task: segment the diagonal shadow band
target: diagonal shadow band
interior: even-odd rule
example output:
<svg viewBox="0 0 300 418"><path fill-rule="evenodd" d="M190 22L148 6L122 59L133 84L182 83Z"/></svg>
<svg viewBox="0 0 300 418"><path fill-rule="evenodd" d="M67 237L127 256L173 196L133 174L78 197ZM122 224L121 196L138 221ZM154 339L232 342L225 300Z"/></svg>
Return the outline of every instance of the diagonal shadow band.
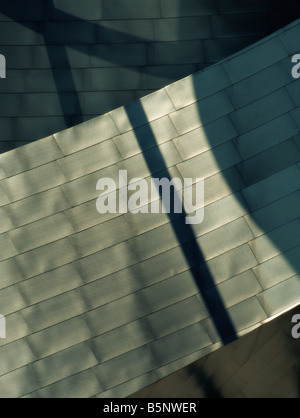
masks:
<svg viewBox="0 0 300 418"><path fill-rule="evenodd" d="M19 23L25 27L29 28L41 37L41 41L45 46L53 76L65 123L65 128L84 122L83 117L83 113L78 94L72 70L66 50L66 45L62 44L58 56L57 51L53 46L53 41L49 35L46 26L40 22L35 23L24 21L20 21ZM58 10L53 3L52 7L58 15L61 21L72 21L80 24L83 31L90 33L95 33L99 29L101 38L113 38L117 37L122 38L127 37L128 42L147 42L147 40L131 34L127 35L120 31L102 26L82 19L65 12ZM0 12L4 14L8 17L18 22L19 21L15 16L17 8L13 1L6 1L1 3L0 8ZM64 63L64 69L68 77L68 90L70 93L67 97L62 94L65 88L65 79L60 77L57 70L58 66L58 61ZM118 65L122 65L121 58L116 54L107 56L101 56L102 59L110 61ZM81 43L69 45L74 49L80 49ZM76 114L76 123L70 118ZM146 68L140 66L140 71L145 72ZM69 109L74 109L71 116Z"/></svg>
<svg viewBox="0 0 300 418"><path fill-rule="evenodd" d="M236 332L220 295L214 283L214 281L207 267L202 253L196 241L195 235L190 225L185 223L185 216L174 219L174 209L173 207L168 215L170 223L187 262L190 267L190 270L208 311L210 317L213 321L217 331L224 345L237 339ZM165 178L171 181L172 179L159 148L155 137L148 122L147 117L140 101L136 101L134 108L129 106L125 107L128 118L132 126L134 126L136 119L143 122L144 127L147 127L148 131L147 135L148 141L147 145L156 150L156 153L144 153L144 157L147 165L151 173L153 173L153 165L159 165L165 174ZM134 130L138 142L142 152L145 151L144 146L144 142L139 130ZM210 288L210 298L206 297L205 289ZM161 200L162 198L162 188L158 189ZM181 212L185 214L184 207ZM199 267L199 266L201 266L201 273Z"/></svg>
<svg viewBox="0 0 300 418"><path fill-rule="evenodd" d="M79 124L83 122L83 114L79 98L77 92L72 72L67 55L65 47L63 47L61 51L61 57L68 65L66 69L68 76L68 83L70 87L70 95L66 96L62 94L58 94L59 99L66 127L70 126L69 116L66 110L70 107L68 103L72 102L71 108L74 109L74 114L77 114L76 121ZM59 78L55 70L55 63L57 58L56 56L56 52L48 46L46 42L46 48L56 87L56 91L59 92L63 91L64 87L64 81Z"/></svg>

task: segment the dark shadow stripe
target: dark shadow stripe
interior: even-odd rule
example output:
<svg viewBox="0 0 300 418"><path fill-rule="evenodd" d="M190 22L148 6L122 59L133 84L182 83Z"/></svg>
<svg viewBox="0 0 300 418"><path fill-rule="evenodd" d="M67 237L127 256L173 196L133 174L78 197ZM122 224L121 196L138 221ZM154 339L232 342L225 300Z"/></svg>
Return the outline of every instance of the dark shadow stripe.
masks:
<svg viewBox="0 0 300 418"><path fill-rule="evenodd" d="M171 214L168 214L171 225L187 262L196 284L203 299L210 316L214 323L223 343L226 344L237 338L236 332L212 277L205 263L205 260L197 243L196 238L190 225L185 223L185 215L174 220L174 214L171 209ZM170 181L172 179L167 168L163 157L159 149L154 135L150 126L143 108L139 100L132 106L124 107L132 126L134 126L137 119L144 122L144 126L148 128L147 137L150 142L146 146L156 149L156 152L148 153L144 152L144 157L151 174L153 170L154 165L160 167L165 173L164 177ZM134 131L142 152L146 151L143 147L144 142L139 130ZM210 297L206 297L206 291L208 287L210 290ZM162 197L162 190L159 188L160 197ZM201 266L201 275L197 266ZM181 212L186 215L183 207ZM218 315L214 314L218 311Z"/></svg>

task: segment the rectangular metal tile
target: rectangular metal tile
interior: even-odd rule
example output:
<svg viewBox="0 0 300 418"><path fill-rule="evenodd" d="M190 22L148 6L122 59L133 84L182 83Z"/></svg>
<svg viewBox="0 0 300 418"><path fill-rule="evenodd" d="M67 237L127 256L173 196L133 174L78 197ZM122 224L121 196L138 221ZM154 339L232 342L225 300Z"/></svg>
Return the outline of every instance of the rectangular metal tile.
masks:
<svg viewBox="0 0 300 418"><path fill-rule="evenodd" d="M229 100L224 91L217 93L212 95L186 107L170 114L171 119L180 135L183 134L216 120L228 114L234 110Z"/></svg>
<svg viewBox="0 0 300 418"><path fill-rule="evenodd" d="M127 158L137 154L141 153L150 148L153 147L153 137L154 135L156 145L159 145L168 141L173 138L175 138L178 134L169 117L165 116L150 123L128 132L122 135L113 138L117 147L123 158Z"/></svg>
<svg viewBox="0 0 300 418"><path fill-rule="evenodd" d="M264 289L267 289L276 285L298 274L300 266L300 260L299 256L300 252L300 247L298 246L279 255L263 263L261 263L253 269L254 272L261 284Z"/></svg>
<svg viewBox="0 0 300 418"><path fill-rule="evenodd" d="M87 24L84 20L80 20L78 21L46 21L43 28L43 34L45 41L50 44L67 45L93 44L96 43L96 26L91 24Z"/></svg>
<svg viewBox="0 0 300 418"><path fill-rule="evenodd" d="M209 305L213 310L215 314L221 308L215 300L216 290L223 303L225 308L227 309L251 297L256 295L262 291L262 288L253 272L249 270L219 284L215 289L209 290L205 293L205 297L208 302L209 300Z"/></svg>
<svg viewBox="0 0 300 418"><path fill-rule="evenodd" d="M102 0L102 19L136 19L143 18L141 19L152 18L158 18L160 15L159 3L158 0L150 1L146 1L143 5L137 0L132 0L129 2L124 2L121 0Z"/></svg>
<svg viewBox="0 0 300 418"><path fill-rule="evenodd" d="M88 202L94 200L95 206L95 212L96 210L96 199L100 196L100 192L96 190L96 186L98 181L103 178L109 178L115 181L116 185L118 185L119 177L119 171L117 166L113 165L82 177L66 183L61 186L64 193L70 203L74 207L83 203Z"/></svg>
<svg viewBox="0 0 300 418"><path fill-rule="evenodd" d="M273 120L238 137L236 143L239 151L244 159L249 158L283 142L288 139L298 134L298 130L291 116L288 113Z"/></svg>
<svg viewBox="0 0 300 418"><path fill-rule="evenodd" d="M1 86L1 91L4 93L18 93L26 90L25 83L26 76L24 70L16 69L9 69L10 78L2 79ZM4 45L1 49L2 53L6 58L6 63L10 62L11 58L13 54L13 50L10 48L14 48L14 46L7 46L7 51L5 51ZM22 59L20 54L20 61ZM20 51L16 51L17 54ZM20 48L23 49L22 45ZM25 64L25 58L24 61Z"/></svg>
<svg viewBox="0 0 300 418"><path fill-rule="evenodd" d="M105 115L98 117L84 123L68 129L59 133L54 135L55 138L63 152L66 155L70 154L96 144L97 144L118 134L118 131L111 118L110 115Z"/></svg>
<svg viewBox="0 0 300 418"><path fill-rule="evenodd" d="M189 271L184 272L146 288L141 290L138 294L141 300L144 301L145 306L150 306L152 312L158 311L167 307L173 305L191 297L199 293L199 288L194 278L193 274ZM198 308L204 316L204 308L198 301Z"/></svg>
<svg viewBox="0 0 300 418"><path fill-rule="evenodd" d="M153 30L153 24L152 20L144 19L134 19L130 19L112 20L102 20L100 24L97 25L97 40L96 44L114 44L121 43L125 44L132 43L142 43L146 42L153 41L154 37Z"/></svg>
<svg viewBox="0 0 300 418"><path fill-rule="evenodd" d="M159 254L177 246L180 245L174 230L170 224L167 224L155 229L145 233L140 236L132 238L129 242L134 248L139 261L141 261ZM183 237L183 241L188 238Z"/></svg>
<svg viewBox="0 0 300 418"><path fill-rule="evenodd" d="M0 346L4 346L9 343L18 340L20 340L24 337L31 333L32 331L29 326L24 320L22 316L22 311L20 311L6 316L6 339L1 339L0 344Z"/></svg>
<svg viewBox="0 0 300 418"><path fill-rule="evenodd" d="M197 239L197 242L203 255L204 259L208 260L226 252L245 243L249 241L253 236L251 232L244 219L239 219L228 224Z"/></svg>
<svg viewBox="0 0 300 418"><path fill-rule="evenodd" d="M39 274L46 272L55 268L71 262L75 260L78 256L77 252L71 244L67 237L63 239L29 251L20 255L16 257L15 261L19 266L22 272L26 278L32 277Z"/></svg>
<svg viewBox="0 0 300 418"><path fill-rule="evenodd" d="M96 335L100 335L119 327L130 323L150 313L151 307L145 304L143 299L136 293L130 295L99 307L88 312L84 316L85 320L92 332Z"/></svg>
<svg viewBox="0 0 300 418"><path fill-rule="evenodd" d="M287 57L287 53L277 36L266 40L248 48L248 49L228 60L222 64L231 80L234 83L238 82L246 78Z"/></svg>
<svg viewBox="0 0 300 418"><path fill-rule="evenodd" d="M149 372L157 368L157 360L149 346L145 345L113 359L103 363L91 369L94 373L102 386L107 390L113 387L121 384L141 375ZM114 372L118 369L118 373Z"/></svg>
<svg viewBox="0 0 300 418"><path fill-rule="evenodd" d="M8 344L0 348L0 355L2 360L0 367L0 372L1 380L4 375L22 367L27 365L36 360L36 356L30 347L24 339Z"/></svg>
<svg viewBox="0 0 300 418"><path fill-rule="evenodd" d="M223 13L219 15L212 16L212 25L214 37L223 39L233 37L238 37L242 35L253 36L263 36L268 34L266 26L265 15L257 13L253 14L247 13L240 13L236 12L233 14L227 14ZM242 9L248 11L248 7L243 5Z"/></svg>
<svg viewBox="0 0 300 418"><path fill-rule="evenodd" d="M296 135L293 139L298 148L300 149L300 135Z"/></svg>
<svg viewBox="0 0 300 418"><path fill-rule="evenodd" d="M40 2L36 0L33 0L32 6L33 8L32 12L29 11L25 4L21 3L18 8L13 10L14 18L8 13L3 10L1 13L1 21L13 22L15 18L16 19L21 22L35 20L42 21L49 18L49 11L45 4Z"/></svg>
<svg viewBox="0 0 300 418"><path fill-rule="evenodd" d="M204 40L205 57L208 63L213 64L219 63L224 61L228 59L228 57L235 55L238 51L242 51L250 45L257 41L257 37L252 36L248 36L242 37L240 34L240 37L235 37L218 39L208 39Z"/></svg>
<svg viewBox="0 0 300 418"><path fill-rule="evenodd" d="M136 214L132 213L129 213L125 215L127 221L133 233L132 236L136 236L144 233L166 224L170 222L169 214L159 213L160 214L154 213L150 213L150 206L149 208L149 213L140 213ZM172 215L172 219L178 218L181 214L176 215Z"/></svg>
<svg viewBox="0 0 300 418"><path fill-rule="evenodd" d="M90 310L117 300L123 297L125 297L141 289L144 285L137 279L139 272L137 265L135 265L128 268L118 271L107 276L91 282L86 285L81 287L78 290L81 296L89 308Z"/></svg>
<svg viewBox="0 0 300 418"><path fill-rule="evenodd" d="M244 183L236 167L232 167L205 179L205 206L211 203L238 191L244 188Z"/></svg>
<svg viewBox="0 0 300 418"><path fill-rule="evenodd" d="M217 201L209 205L204 207L204 219L202 223L197 225L193 225L193 230L196 236L199 236L207 233L233 221L243 216L247 213L247 209L244 204L243 200L240 193L236 193L224 198Z"/></svg>
<svg viewBox="0 0 300 418"><path fill-rule="evenodd" d="M298 109L300 109L298 106L296 109L291 112L290 113L298 128L298 132L300 129L300 121L299 116L300 110Z"/></svg>
<svg viewBox="0 0 300 418"><path fill-rule="evenodd" d="M292 165L294 166L288 168L261 181L255 184L244 189L242 193L248 206L249 206L251 210L255 210L259 208L269 204L274 201L283 197L299 189L300 174L300 170L296 165Z"/></svg>
<svg viewBox="0 0 300 418"><path fill-rule="evenodd" d="M253 297L248 299L233 306L227 310L227 312L235 329L237 334L245 331L267 319L267 315L262 306L259 302L256 295ZM209 319L204 320L205 327L211 338L215 342L220 341L220 337L211 318L207 318ZM224 313L220 313L215 317L221 325L224 320ZM224 326L226 325L224 322Z"/></svg>
<svg viewBox="0 0 300 418"><path fill-rule="evenodd" d="M147 78L145 73L140 71L140 67L124 66L115 66L108 68L92 68L88 70L90 78L90 84L89 91L99 92L103 90L108 92L112 91L141 90L147 88L146 83ZM115 61L119 62L116 56ZM111 106L108 110L114 109Z"/></svg>
<svg viewBox="0 0 300 418"><path fill-rule="evenodd" d="M117 66L147 66L147 51L146 44L142 43L115 44L111 43L109 44L96 44L90 46L90 66L92 67L99 68Z"/></svg>
<svg viewBox="0 0 300 418"><path fill-rule="evenodd" d="M39 378L42 387L71 376L79 372L90 368L96 365L97 361L90 347L86 342L52 355L44 359L39 360L32 364L32 368L34 372Z"/></svg>
<svg viewBox="0 0 300 418"><path fill-rule="evenodd" d="M230 82L225 72L221 66L213 66L213 67L206 69L185 78L166 87L166 89L176 109L180 109L205 98L222 90L229 86Z"/></svg>
<svg viewBox="0 0 300 418"><path fill-rule="evenodd" d="M200 39L196 40L190 40L184 41L186 47L182 48L182 42L178 41L168 42L157 42L153 44L154 54L154 65L170 65L175 64L179 62L186 64L205 61L204 48L204 42Z"/></svg>
<svg viewBox="0 0 300 418"><path fill-rule="evenodd" d="M175 220L173 226L165 225L130 240L135 249L135 251L140 260L144 260L160 253L168 250L196 238L191 232L189 228L185 228L181 220ZM249 228L243 219L239 219L204 235L196 240L205 259L209 259L227 251L252 239L253 236ZM178 238L180 235L180 241Z"/></svg>
<svg viewBox="0 0 300 418"><path fill-rule="evenodd" d="M65 293L58 296L26 308L22 312L22 316L25 322L30 325L31 332L34 333L54 325L65 321L82 314L86 311L86 307L82 299L75 290Z"/></svg>
<svg viewBox="0 0 300 418"><path fill-rule="evenodd" d="M95 199L85 203L84 203L66 211L65 213L69 221L72 225L75 231L79 232L99 224L110 220L121 215L118 213L108 213L100 215L96 209L96 203Z"/></svg>
<svg viewBox="0 0 300 418"><path fill-rule="evenodd" d="M41 93L46 91L50 93L50 92L54 93L56 86L55 80L53 74L49 68L50 64L48 57L48 68L40 69L36 69L32 68L27 70L23 73L24 81L24 87L22 91L34 93ZM62 77L63 71L59 70L57 74L60 79Z"/></svg>
<svg viewBox="0 0 300 418"><path fill-rule="evenodd" d="M195 0L186 0L183 4L178 0L162 0L161 3L162 17L168 18L169 17L178 17L178 13L180 9L181 16L210 15L218 12L218 5L216 0L206 0L201 2L201 3Z"/></svg>
<svg viewBox="0 0 300 418"><path fill-rule="evenodd" d="M85 175L99 170L107 166L109 166L121 160L121 156L112 140L108 140L99 144L85 149L61 159L57 161L67 180L73 180L80 177Z"/></svg>
<svg viewBox="0 0 300 418"><path fill-rule="evenodd" d="M300 243L300 222L299 218L272 231L265 235L263 235L250 242L250 245L257 258L260 263L265 261L276 256L282 252L284 252L299 245Z"/></svg>
<svg viewBox="0 0 300 418"><path fill-rule="evenodd" d="M223 170L233 166L240 162L241 158L237 151L235 146L231 140L220 146L208 151L201 154L182 163L177 165L179 171L183 178L206 178L211 176Z"/></svg>
<svg viewBox="0 0 300 418"><path fill-rule="evenodd" d="M188 40L208 38L211 37L211 29L210 18L205 16L194 16L190 17L184 17L180 18L180 26L182 33L181 40ZM163 42L178 41L178 26L179 22L178 18L162 19L154 19L154 34L156 42Z"/></svg>
<svg viewBox="0 0 300 418"><path fill-rule="evenodd" d="M9 235L11 239L18 251L20 253L42 246L68 236L74 233L74 231L65 214L61 213L37 221L9 232Z"/></svg>
<svg viewBox="0 0 300 418"><path fill-rule="evenodd" d="M244 180L246 185L250 185L281 171L299 161L300 161L300 152L293 140L291 138L290 140L283 142L278 145L271 148L237 165L237 167L241 174Z"/></svg>
<svg viewBox="0 0 300 418"><path fill-rule="evenodd" d="M299 275L297 275L265 291L261 293L258 297L260 302L269 316L274 315L296 304L300 304L300 279Z"/></svg>
<svg viewBox="0 0 300 418"><path fill-rule="evenodd" d="M299 46L297 40L299 36L300 30L299 23L295 22L292 27L289 28L289 30L283 31L279 34L279 38L283 43L283 44L289 55L300 52L299 51Z"/></svg>
<svg viewBox="0 0 300 418"><path fill-rule="evenodd" d="M1 290L0 298L1 314L3 315L7 315L11 313L16 312L26 307L27 305L26 301L18 284L17 285L11 286Z"/></svg>
<svg viewBox="0 0 300 418"><path fill-rule="evenodd" d="M107 361L126 353L139 347L148 344L153 340L153 336L149 329L142 319L131 323L108 332L93 339L90 343L93 351L99 362L100 363ZM118 343L122 340L122 344Z"/></svg>
<svg viewBox="0 0 300 418"><path fill-rule="evenodd" d="M72 244L76 252L80 258L99 251L132 238L133 234L124 216L122 216L93 227L69 237L69 240Z"/></svg>
<svg viewBox="0 0 300 418"><path fill-rule="evenodd" d="M297 83L297 79L292 83L291 83L287 86L287 90L290 96L297 107L299 107L300 105L299 95L300 91L299 88L299 84ZM290 64L290 67L291 69L294 64Z"/></svg>
<svg viewBox="0 0 300 418"><path fill-rule="evenodd" d="M207 315L203 308L196 297L192 297L161 310L146 317L146 321L155 339L158 339L166 336L174 332L178 332L180 330L198 322L205 318Z"/></svg>
<svg viewBox="0 0 300 418"><path fill-rule="evenodd" d="M242 273L258 265L258 263L255 257L248 244L244 244L240 246L228 251L227 252L207 261L205 264L200 266L199 270L202 280L202 284L203 288L209 289L212 285L211 278L213 278L213 282L217 284L221 283ZM239 260L238 264L235 260Z"/></svg>
<svg viewBox="0 0 300 418"><path fill-rule="evenodd" d="M282 225L291 221L299 216L300 198L300 191L297 191L287 196L253 212L251 215L247 215L246 218L247 222L253 233L255 237L257 237L274 229Z"/></svg>
<svg viewBox="0 0 300 418"><path fill-rule="evenodd" d="M117 108L125 103L129 103L137 99L135 89L124 91L120 90L120 89L112 91L104 90L100 87L101 95L99 95L98 88L93 88L94 91L79 92L78 97L82 107L84 109L86 120L90 120L94 117L96 117L100 114L104 114L108 112L112 109ZM120 77L117 73L116 78ZM113 74L110 76L113 77Z"/></svg>
<svg viewBox="0 0 300 418"><path fill-rule="evenodd" d="M290 79L281 63L277 63L259 72L250 77L235 84L227 88L226 91L235 108L240 108L256 100L273 92L290 83Z"/></svg>
<svg viewBox="0 0 300 418"><path fill-rule="evenodd" d="M281 89L264 97L232 113L231 118L238 131L242 134L247 132L276 118L293 109L294 105L285 89Z"/></svg>
<svg viewBox="0 0 300 418"><path fill-rule="evenodd" d="M74 98L74 93L70 92L61 92L60 97L55 93L47 93L42 92L38 93L28 93L22 96L21 101L21 106L20 115L26 117L35 116L35 117L39 116L44 117L44 109L43 104L47 102L47 116L51 117L58 116L72 116L77 114L81 111L77 101ZM63 109L62 107L61 102L65 103Z"/></svg>
<svg viewBox="0 0 300 418"><path fill-rule="evenodd" d="M0 246L1 250L0 257L0 261L2 261L9 258L14 256L18 254L18 252L14 244L9 235L9 233L5 233L0 235Z"/></svg>
<svg viewBox="0 0 300 418"><path fill-rule="evenodd" d="M56 117L52 117L47 119L47 124L46 126L43 117L34 117L30 118L26 117L17 118L14 122L19 122L15 125L16 135L16 139L19 141L23 141L25 137L29 138L32 134L32 129L33 123L35 128L35 138L42 138L46 137L50 135L54 132L58 132L66 128L66 120L61 115Z"/></svg>
<svg viewBox="0 0 300 418"><path fill-rule="evenodd" d="M35 393L35 397L44 399L47 398L69 398L73 399L84 398L88 398L104 391L99 382L91 370L86 370L55 383L42 389L37 390Z"/></svg>
<svg viewBox="0 0 300 418"><path fill-rule="evenodd" d="M2 179L6 178L6 175L2 167L1 166L0 164L0 180L4 180ZM1 165L1 160L0 163Z"/></svg>
<svg viewBox="0 0 300 418"><path fill-rule="evenodd" d="M69 264L64 266L27 280L19 284L19 288L28 305L32 305L57 296L61 294L80 287L83 283L81 277L72 264Z"/></svg>
<svg viewBox="0 0 300 418"><path fill-rule="evenodd" d="M135 178L144 178L150 176L154 177L160 172L162 172L168 168L172 167L181 162L182 160L176 148L173 143L169 141L159 146L150 149L146 151L142 154L139 154L122 161L117 165L120 170L127 170L128 182Z"/></svg>
<svg viewBox="0 0 300 418"><path fill-rule="evenodd" d="M40 387L40 383L37 375L33 371L30 365L26 367L23 367L12 372L7 374L1 378L0 385L0 391L3 398L18 398L31 392L32 392Z"/></svg>
<svg viewBox="0 0 300 418"><path fill-rule="evenodd" d="M55 141L53 137L49 137L28 145L20 149L16 149L11 151L10 152L0 156L0 162L5 172L8 177L15 175L22 172L47 163L55 160L63 155L60 149Z"/></svg>
<svg viewBox="0 0 300 418"><path fill-rule="evenodd" d="M138 377L117 386L116 386L97 394L95 398L98 399L103 399L111 397L118 397L129 396L139 391L141 387L145 387L151 384L156 382L160 378L155 370L146 375L142 375Z"/></svg>
<svg viewBox="0 0 300 418"><path fill-rule="evenodd" d="M146 94L153 92L153 91L164 87L173 81L174 82L188 76L198 70L195 63L186 64L158 65L154 65L154 60L153 45L148 43L148 66L146 67L147 85L147 89L151 89Z"/></svg>
<svg viewBox="0 0 300 418"><path fill-rule="evenodd" d="M169 97L164 89L155 92L143 98L139 102L134 102L124 107L114 110L110 114L121 134L138 127L146 124L167 115L175 109ZM132 115L130 120L128 115ZM142 110L139 108L142 107Z"/></svg>
<svg viewBox="0 0 300 418"><path fill-rule="evenodd" d="M146 287L154 284L187 270L191 267L185 258L181 248L176 248L145 261L141 263L137 263L100 279L100 281L95 281L80 289L80 293L91 309L110 302L138 291ZM98 277L102 277L102 272L100 272ZM95 279L95 274L89 280ZM112 270L118 270L117 267Z"/></svg>
<svg viewBox="0 0 300 418"><path fill-rule="evenodd" d="M43 44L43 40L42 35L39 30L38 23L33 21L29 22L25 25L20 22L11 21L13 22L2 22L1 26L0 35L2 39L7 39L6 42L7 45L39 45Z"/></svg>
<svg viewBox="0 0 300 418"><path fill-rule="evenodd" d="M3 209L13 224L15 228L28 224L56 213L61 212L70 207L70 204L61 190L59 186L55 188L44 192L39 193L6 206Z"/></svg>
<svg viewBox="0 0 300 418"><path fill-rule="evenodd" d="M106 276L129 266L137 263L138 260L127 241L86 257L80 260L75 263L76 267L80 274L80 275L85 282L90 282ZM106 261L110 259L114 259L114 263L112 264Z"/></svg>
<svg viewBox="0 0 300 418"><path fill-rule="evenodd" d="M188 270L190 267L180 247L177 247L164 253L162 253L150 259L138 264L136 270L136 277L138 277L141 283L140 288L148 286L159 282L165 279Z"/></svg>
<svg viewBox="0 0 300 418"><path fill-rule="evenodd" d="M220 145L229 140L235 138L238 134L229 118L226 115L225 117L187 133L176 138L173 141L183 159L186 160Z"/></svg>
<svg viewBox="0 0 300 418"><path fill-rule="evenodd" d="M52 162L9 178L2 180L1 184L10 200L12 202L29 196L55 187L59 185L64 183L66 180L59 168L58 164L56 162Z"/></svg>
<svg viewBox="0 0 300 418"><path fill-rule="evenodd" d="M51 8L52 16L53 19L58 21L63 20L63 21L70 20L76 20L73 18L79 18L85 20L90 20L94 21L102 18L102 11L101 4L94 0L89 0L84 4L80 2L70 2L70 0L55 0Z"/></svg>
<svg viewBox="0 0 300 418"><path fill-rule="evenodd" d="M58 67L55 71L55 79L49 63L48 68L42 69L34 69L26 70L25 75L25 86L24 90L29 94L28 102L23 99L22 106L23 115L27 114L26 103L30 104L31 110L37 116L41 115L38 107L39 101L43 104L43 100L49 100L51 106L49 115L60 115L62 109L57 98L57 85L61 86L61 99L66 102L66 112L69 114L72 109L76 110L77 115L79 111L78 103L74 98L74 88L79 92L84 91L91 91L90 68L82 68L81 64L78 68L70 68L71 63L67 60L66 52L61 47L56 49L49 47L48 52L56 56L65 58L65 61L57 62ZM58 132L64 128L50 132ZM55 113L55 111L60 113Z"/></svg>
<svg viewBox="0 0 300 418"><path fill-rule="evenodd" d="M171 362L179 359L212 344L212 342L202 324L203 323L197 323L160 339L153 342L150 347L158 358L161 366L168 364Z"/></svg>
<svg viewBox="0 0 300 418"><path fill-rule="evenodd" d="M1 277L0 284L0 289L10 286L23 280L25 277L24 273L16 262L15 258L11 258L4 261L0 262Z"/></svg>
<svg viewBox="0 0 300 418"><path fill-rule="evenodd" d="M12 221L8 215L6 210L4 209L6 208L0 208L0 234L4 233L12 229L13 229L13 225Z"/></svg>

